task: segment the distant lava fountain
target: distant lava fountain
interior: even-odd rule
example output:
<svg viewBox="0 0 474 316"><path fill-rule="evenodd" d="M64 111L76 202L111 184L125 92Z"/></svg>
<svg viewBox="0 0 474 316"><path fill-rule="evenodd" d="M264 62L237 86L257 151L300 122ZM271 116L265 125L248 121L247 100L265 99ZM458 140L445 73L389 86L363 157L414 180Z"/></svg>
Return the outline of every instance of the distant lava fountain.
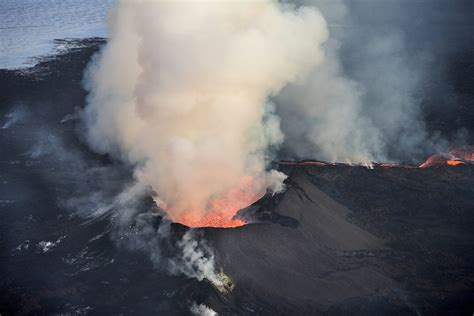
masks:
<svg viewBox="0 0 474 316"><path fill-rule="evenodd" d="M419 168L427 168L436 166L449 165L454 165L457 161L453 159L448 155L442 154L437 154L429 157L428 157L426 161L421 164L420 164ZM458 162L462 163L464 162L460 161Z"/></svg>
<svg viewBox="0 0 474 316"><path fill-rule="evenodd" d="M438 154L430 156L427 160L420 165L419 168L426 168L430 167L447 165L452 166L464 165L468 162L474 162L474 146L468 145L469 146L464 146L452 149L449 153L445 154Z"/></svg>

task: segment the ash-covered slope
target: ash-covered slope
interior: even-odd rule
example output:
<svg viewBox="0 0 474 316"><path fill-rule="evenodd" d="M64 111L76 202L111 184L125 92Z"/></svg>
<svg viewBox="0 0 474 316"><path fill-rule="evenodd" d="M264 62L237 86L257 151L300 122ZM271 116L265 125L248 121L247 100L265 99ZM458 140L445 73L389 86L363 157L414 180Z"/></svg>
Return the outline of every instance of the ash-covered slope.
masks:
<svg viewBox="0 0 474 316"><path fill-rule="evenodd" d="M380 274L371 267L359 267L352 269L337 258L346 252L357 251L380 251L384 249L382 241L347 220L349 210L326 195L301 175L294 173L289 180L289 189L275 206L270 211L296 220L296 226L284 226L277 224L266 223L251 225L238 229L213 232L209 235L222 258L225 271L230 274L237 284L241 283L251 287L258 293L267 293L295 305L304 306L308 304L329 304L359 295L372 295L380 288L386 287L392 283L390 279ZM330 280L340 280L335 282Z"/></svg>
<svg viewBox="0 0 474 316"><path fill-rule="evenodd" d="M216 247L224 269L235 282L234 294L238 304L260 312L275 308L274 312L284 314L292 311L364 314L370 313L407 314L470 311L474 295L474 256L471 250L474 245L474 234L471 229L474 219L473 166L444 167L435 169L379 168L372 170L363 167L301 165L288 168L288 190L281 197L263 199L258 209L247 209L255 219L265 222L234 229L208 229L206 235ZM286 216L296 221L282 221Z"/></svg>

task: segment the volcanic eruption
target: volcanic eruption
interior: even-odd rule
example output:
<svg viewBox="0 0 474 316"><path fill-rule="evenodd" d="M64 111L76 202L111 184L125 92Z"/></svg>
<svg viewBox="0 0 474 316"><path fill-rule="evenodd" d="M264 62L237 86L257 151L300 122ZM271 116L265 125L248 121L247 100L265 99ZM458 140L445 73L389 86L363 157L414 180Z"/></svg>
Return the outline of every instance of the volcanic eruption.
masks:
<svg viewBox="0 0 474 316"><path fill-rule="evenodd" d="M474 229L474 147L459 144L474 144L474 75L474 64L473 41L471 5L447 4L442 0L401 1L301 0L192 1L172 0L118 0L110 18L109 37L59 41L60 52L22 70L0 70L3 89L0 100L0 149L0 188L2 276L0 280L0 315L32 314L167 315L211 314L228 315L375 315L471 314L474 309ZM23 15L18 33L27 30L30 14ZM97 53L88 67L85 92L81 79L92 55ZM303 6L317 5L326 19L330 37L318 9ZM3 1L22 8L18 0Z"/></svg>
<svg viewBox="0 0 474 316"><path fill-rule="evenodd" d="M372 167L372 161L387 161L389 148L400 145L401 156L422 155L435 147L420 120L420 109L414 102L412 94L416 86L412 73L395 73L383 87L378 82L350 79L343 73L337 36L329 40L326 21L317 8L285 4L269 0L238 3L226 1L201 2L159 1L136 1L120 1L111 15L108 43L89 66L85 82L89 91L88 104L83 114L89 143L97 152L109 154L133 167L136 181L144 187L151 186L156 193L154 200L172 221L193 227L233 227L243 225L243 221L233 218L237 211L255 202L267 193L282 192L286 175L269 167L276 147L284 145L291 155L323 159L332 163L340 161ZM379 64L398 70L404 59L392 57L393 46L403 52L403 41L397 37L385 38L375 56ZM440 164L457 165L465 163L473 152L467 149L428 159L420 168ZM376 112L365 104L383 104ZM402 86L403 93L390 89ZM322 164L305 160L304 164Z"/></svg>
<svg viewBox="0 0 474 316"><path fill-rule="evenodd" d="M281 143L283 139L279 121L268 98L276 94L288 83L302 81L309 71L323 60L322 44L328 37L325 20L316 8L285 6L273 0L234 2L227 1L197 2L161 1L121 1L111 17L109 42L89 68L86 84L90 91L88 106L84 114L89 142L98 152L109 153L135 167L135 179L140 183L151 186L157 193L155 200L173 221L194 227L199 226L233 227L244 223L232 218L239 209L252 203L269 191L278 192L283 189L284 173L267 169L268 149Z"/></svg>
<svg viewBox="0 0 474 316"><path fill-rule="evenodd" d="M474 146L470 145L463 146L454 148L446 154L438 154L428 157L426 161L419 165L420 168L425 168L445 165L454 166L467 164L465 163L474 161Z"/></svg>

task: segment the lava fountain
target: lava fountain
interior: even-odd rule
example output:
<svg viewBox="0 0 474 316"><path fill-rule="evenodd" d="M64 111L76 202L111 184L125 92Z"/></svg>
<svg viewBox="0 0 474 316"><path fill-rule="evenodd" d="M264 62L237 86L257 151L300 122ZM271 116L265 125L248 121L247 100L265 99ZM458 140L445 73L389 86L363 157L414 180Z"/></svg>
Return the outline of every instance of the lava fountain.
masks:
<svg viewBox="0 0 474 316"><path fill-rule="evenodd" d="M236 214L239 210L248 206L255 202L262 197L263 197L264 193L256 193L253 189L253 180L251 177L247 177L242 185L238 188L231 190L227 196L220 198L211 199L208 204L206 211L196 210L191 209L185 210L172 210L168 211L168 214L180 214L171 219L176 222L191 227L210 227L229 228L242 226L248 223L235 217Z"/></svg>
<svg viewBox="0 0 474 316"><path fill-rule="evenodd" d="M86 85L90 92L84 116L89 144L98 152L111 154L135 168L134 177L141 187L150 187L157 192L156 203L165 211L171 220L192 227L231 227L243 225L242 221L233 218L238 210L253 203L268 191L276 193L282 190L285 175L267 166L269 152L284 140L280 123L270 99L290 83L303 82L314 68L325 60L323 45L328 37L327 22L316 7L290 6L273 0L251 1L194 1L130 0L118 2L110 17L110 36L105 47L92 63L87 72Z"/></svg>
<svg viewBox="0 0 474 316"><path fill-rule="evenodd" d="M468 162L474 162L474 146L470 145L462 146L463 147L453 148L448 154L438 154L430 156L426 161L420 164L419 168L425 168L445 165L454 166L464 165Z"/></svg>

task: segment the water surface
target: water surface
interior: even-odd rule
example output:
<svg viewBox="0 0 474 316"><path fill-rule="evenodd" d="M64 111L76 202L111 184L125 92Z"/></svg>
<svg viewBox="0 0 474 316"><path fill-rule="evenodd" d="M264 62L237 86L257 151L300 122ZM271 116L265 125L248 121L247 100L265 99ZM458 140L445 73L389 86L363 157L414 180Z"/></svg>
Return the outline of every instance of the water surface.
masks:
<svg viewBox="0 0 474 316"><path fill-rule="evenodd" d="M115 0L0 0L0 68L16 68L28 66L35 62L34 57L52 53L54 48L53 43L54 39L95 37L105 37L107 13Z"/></svg>

